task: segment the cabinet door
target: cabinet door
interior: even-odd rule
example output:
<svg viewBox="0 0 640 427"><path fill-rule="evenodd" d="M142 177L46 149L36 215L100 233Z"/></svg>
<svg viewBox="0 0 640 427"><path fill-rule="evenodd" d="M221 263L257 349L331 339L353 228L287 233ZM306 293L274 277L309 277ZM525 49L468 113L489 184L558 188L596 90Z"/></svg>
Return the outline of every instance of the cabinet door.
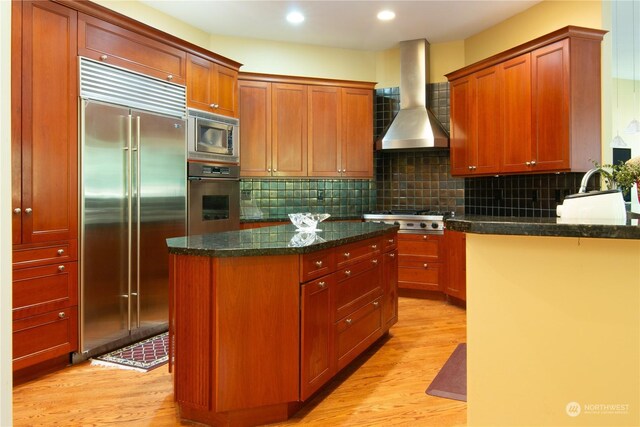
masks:
<svg viewBox="0 0 640 427"><path fill-rule="evenodd" d="M51 2L23 2L22 61L22 194L21 200L22 232L21 243L42 242L75 239L77 235L77 185L78 108L77 75L77 15L75 11Z"/></svg>
<svg viewBox="0 0 640 427"><path fill-rule="evenodd" d="M462 300L466 300L466 234L461 232L446 230L445 235L446 256L445 260L447 271L447 276L444 289L447 294Z"/></svg>
<svg viewBox="0 0 640 427"><path fill-rule="evenodd" d="M272 84L272 143L271 152L272 158L271 167L273 176L307 176L307 89L306 85L288 84Z"/></svg>
<svg viewBox="0 0 640 427"><path fill-rule="evenodd" d="M308 129L308 172L309 176L319 176L324 177L339 176L342 163L341 139L341 100L339 88L335 87L309 86L308 111L309 120Z"/></svg>
<svg viewBox="0 0 640 427"><path fill-rule="evenodd" d="M238 72L232 69L220 65L216 65L216 82L214 86L216 95L215 100L216 107L215 111L216 113L232 117L238 117Z"/></svg>
<svg viewBox="0 0 640 427"><path fill-rule="evenodd" d="M527 53L501 64L502 72L502 87L501 92L503 108L502 107L504 128L503 133L504 144L501 162L501 172L517 172L528 171L532 159L531 154L531 73L530 53Z"/></svg>
<svg viewBox="0 0 640 427"><path fill-rule="evenodd" d="M214 90L216 71L216 64L197 56L189 54L187 58L187 101L188 107L199 109L205 111L214 111Z"/></svg>
<svg viewBox="0 0 640 427"><path fill-rule="evenodd" d="M502 111L500 99L500 67L491 67L475 74L476 102L474 110L474 115L476 134L476 143L471 145L472 174L493 174L498 172L502 147L502 136L501 125Z"/></svg>
<svg viewBox="0 0 640 427"><path fill-rule="evenodd" d="M22 130L21 113L22 63L22 16L23 2L14 1L10 4L12 8L11 15L12 22L11 27L11 54L12 58L11 65L11 178L12 203L11 208L13 212L12 217L12 245L20 244L22 240L22 139L21 134Z"/></svg>
<svg viewBox="0 0 640 427"><path fill-rule="evenodd" d="M332 377L335 372L334 341L330 291L335 284L335 275L329 275L322 278L306 284L301 287L301 315L302 319L301 326L301 372L300 399L305 400Z"/></svg>
<svg viewBox="0 0 640 427"><path fill-rule="evenodd" d="M240 165L241 175L245 177L262 177L271 175L271 84L263 82L239 81L239 106L241 118L240 123Z"/></svg>
<svg viewBox="0 0 640 427"><path fill-rule="evenodd" d="M471 77L467 76L451 82L450 93L450 114L451 120L450 147L450 156L451 162L450 171L452 176L469 175L470 171L470 155L471 147L475 145L472 119L473 99L473 82Z"/></svg>
<svg viewBox="0 0 640 427"><path fill-rule="evenodd" d="M368 178L373 177L373 91L364 89L341 88L342 120L342 176Z"/></svg>
<svg viewBox="0 0 640 427"><path fill-rule="evenodd" d="M569 75L569 40L566 39L533 51L531 55L533 133L532 154L531 161L536 163L531 167L536 171L559 170L569 169L570 165L569 120L569 99L570 94Z"/></svg>
<svg viewBox="0 0 640 427"><path fill-rule="evenodd" d="M397 291L398 285L398 250L394 250L383 255L383 274L382 278L383 282L383 324L387 329L398 321L398 295Z"/></svg>

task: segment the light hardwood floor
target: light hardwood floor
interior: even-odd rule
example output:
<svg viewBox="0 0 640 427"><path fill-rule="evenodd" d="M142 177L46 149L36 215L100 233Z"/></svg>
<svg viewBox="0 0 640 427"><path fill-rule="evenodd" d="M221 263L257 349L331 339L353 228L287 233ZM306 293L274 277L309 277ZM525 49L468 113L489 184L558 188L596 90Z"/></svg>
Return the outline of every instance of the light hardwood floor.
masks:
<svg viewBox="0 0 640 427"><path fill-rule="evenodd" d="M399 305L400 318L389 334L343 371L288 421L277 425L346 426L450 426L466 424L466 403L426 395L425 390L458 344L466 340L466 314L464 310L441 301L400 298ZM48 426L52 425L81 426L125 425L130 426L168 426L191 425L179 421L173 398L171 378L165 366L147 373L93 366L84 363L13 388L14 426Z"/></svg>

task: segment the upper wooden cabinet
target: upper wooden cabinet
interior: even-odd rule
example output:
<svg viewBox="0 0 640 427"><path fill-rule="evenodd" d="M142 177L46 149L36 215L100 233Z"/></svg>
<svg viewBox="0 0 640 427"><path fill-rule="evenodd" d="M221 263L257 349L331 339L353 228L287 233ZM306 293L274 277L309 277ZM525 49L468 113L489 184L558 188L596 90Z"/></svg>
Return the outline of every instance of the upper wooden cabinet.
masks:
<svg viewBox="0 0 640 427"><path fill-rule="evenodd" d="M592 161L600 161L601 131L600 43L606 31L569 26L447 75L451 85L451 137L452 175L474 176L500 173L583 172L593 167Z"/></svg>
<svg viewBox="0 0 640 427"><path fill-rule="evenodd" d="M195 55L189 54L187 58L187 101L188 107L233 117L238 117L238 102L237 98L238 88L238 72L236 71Z"/></svg>
<svg viewBox="0 0 640 427"><path fill-rule="evenodd" d="M15 22L13 30L14 58L22 56L21 69L19 61L12 61L16 68L12 83L13 91L13 132L12 136L13 174L12 204L13 214L13 244L36 243L76 239L78 231L78 195L77 190L78 150L78 118L77 47L76 42L77 12L54 3L36 1L22 3L22 22ZM19 4L15 6L17 20L20 15Z"/></svg>
<svg viewBox="0 0 640 427"><path fill-rule="evenodd" d="M371 178L373 174L373 84L353 82L354 87L336 85L348 83L304 78L242 74L239 81L240 104L241 176L333 177Z"/></svg>
<svg viewBox="0 0 640 427"><path fill-rule="evenodd" d="M186 69L186 52L179 49L146 37L137 33L85 14L80 13L78 24L78 54L82 56L112 64L161 79L184 85Z"/></svg>

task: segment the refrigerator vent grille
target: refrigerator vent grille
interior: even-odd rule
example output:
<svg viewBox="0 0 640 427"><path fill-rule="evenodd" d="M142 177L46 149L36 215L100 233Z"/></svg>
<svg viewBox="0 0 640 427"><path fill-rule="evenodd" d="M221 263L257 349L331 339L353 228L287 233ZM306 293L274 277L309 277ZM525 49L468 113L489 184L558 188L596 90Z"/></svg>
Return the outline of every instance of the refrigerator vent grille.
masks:
<svg viewBox="0 0 640 427"><path fill-rule="evenodd" d="M134 108L173 116L182 118L186 117L186 88L182 86L157 79L107 64L80 57L80 96L85 99L90 99L112 103Z"/></svg>

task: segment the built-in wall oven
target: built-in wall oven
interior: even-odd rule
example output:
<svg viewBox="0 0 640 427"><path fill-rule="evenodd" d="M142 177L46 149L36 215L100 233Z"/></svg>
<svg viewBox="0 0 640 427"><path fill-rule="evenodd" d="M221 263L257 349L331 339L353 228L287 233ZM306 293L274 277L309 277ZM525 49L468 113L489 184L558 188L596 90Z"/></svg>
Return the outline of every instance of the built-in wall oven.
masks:
<svg viewBox="0 0 640 427"><path fill-rule="evenodd" d="M193 235L234 230L239 230L240 202L239 166L208 163L197 161L188 161L188 234Z"/></svg>

